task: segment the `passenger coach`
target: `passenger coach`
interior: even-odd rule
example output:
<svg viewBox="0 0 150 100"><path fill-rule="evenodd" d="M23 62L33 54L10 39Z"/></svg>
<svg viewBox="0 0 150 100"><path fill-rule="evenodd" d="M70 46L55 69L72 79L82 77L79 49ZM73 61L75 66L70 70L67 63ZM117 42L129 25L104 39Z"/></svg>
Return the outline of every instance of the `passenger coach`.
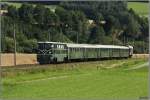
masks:
<svg viewBox="0 0 150 100"><path fill-rule="evenodd" d="M85 44L77 44L69 43L51 42L38 42L38 50L37 59L40 64L45 64L61 62L66 62L74 60L81 60L79 61L90 60L106 59L119 58L127 58L132 56L133 52L133 47L131 46L126 46L108 45L103 45Z"/></svg>

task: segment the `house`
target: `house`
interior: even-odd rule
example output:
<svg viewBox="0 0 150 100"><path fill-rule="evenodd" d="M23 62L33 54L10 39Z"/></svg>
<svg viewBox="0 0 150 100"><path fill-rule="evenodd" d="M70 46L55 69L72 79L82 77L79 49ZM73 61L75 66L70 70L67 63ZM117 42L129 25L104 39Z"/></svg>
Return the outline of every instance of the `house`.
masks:
<svg viewBox="0 0 150 100"><path fill-rule="evenodd" d="M6 10L0 10L0 15L4 15L8 13L8 11Z"/></svg>

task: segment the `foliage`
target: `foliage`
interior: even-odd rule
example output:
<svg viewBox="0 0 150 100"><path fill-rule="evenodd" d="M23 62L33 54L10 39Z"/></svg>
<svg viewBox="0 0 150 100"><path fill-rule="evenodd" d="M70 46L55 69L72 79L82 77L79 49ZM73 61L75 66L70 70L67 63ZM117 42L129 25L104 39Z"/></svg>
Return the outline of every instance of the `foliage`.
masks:
<svg viewBox="0 0 150 100"><path fill-rule="evenodd" d="M2 17L2 36L8 38L13 38L14 25L15 27L15 31L17 35L17 43L18 48L18 52L29 52L31 53L35 51L32 50L32 46L36 48L37 41L54 41L67 42L82 43L105 44L110 44L123 45L130 44L134 40L136 44L134 48L137 54L145 52L137 49L139 48L143 49L143 45L138 45L138 41L144 41L145 45L148 40L148 18L141 17L132 9L127 9L127 2L123 1L119 1L113 2L114 1L107 2L109 1L103 1L99 2L97 1L93 2L89 1L77 1L79 2L71 1L62 1L64 2L59 2L54 12L48 8L44 5L38 3L34 4L23 3L20 7L17 8L11 5L4 5L3 8L8 10L8 13ZM13 47L9 46L11 50L3 49L3 52L12 52ZM88 23L91 19L94 23ZM147 47L145 51L148 51L148 47ZM3 38L3 43L6 43Z"/></svg>
<svg viewBox="0 0 150 100"><path fill-rule="evenodd" d="M22 20L28 23L34 23L33 13L35 12L33 12L34 10L34 9L32 5L24 4L18 9L18 10L21 21Z"/></svg>
<svg viewBox="0 0 150 100"><path fill-rule="evenodd" d="M15 6L8 6L8 16L12 17L13 19L17 19L18 17L18 12Z"/></svg>
<svg viewBox="0 0 150 100"><path fill-rule="evenodd" d="M105 33L102 27L95 26L97 27L93 27L91 30L90 39L89 37L89 42L93 44L100 43L98 44L103 44L104 39L103 41Z"/></svg>

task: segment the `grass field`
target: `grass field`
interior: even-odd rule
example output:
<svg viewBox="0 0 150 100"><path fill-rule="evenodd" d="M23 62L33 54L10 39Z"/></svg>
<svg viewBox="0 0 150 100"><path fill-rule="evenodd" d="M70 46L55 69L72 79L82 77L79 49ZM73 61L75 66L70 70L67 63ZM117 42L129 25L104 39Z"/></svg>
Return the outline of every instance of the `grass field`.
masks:
<svg viewBox="0 0 150 100"><path fill-rule="evenodd" d="M16 8L20 8L22 4L23 3L17 3L7 2L3 2L9 5L12 5L16 7ZM56 5L46 5L44 6L52 10L53 12L56 7ZM36 6L34 4L31 5Z"/></svg>
<svg viewBox="0 0 150 100"><path fill-rule="evenodd" d="M16 6L14 7L19 8L21 5L21 3L17 3L7 2L3 2L6 4Z"/></svg>
<svg viewBox="0 0 150 100"><path fill-rule="evenodd" d="M132 70L128 70L128 69L143 65L143 64L149 60L145 59L128 59L126 60L112 60L102 61L88 62L72 63L68 64L48 65L42 66L42 68L34 69L36 68L27 69L23 70L11 69L5 69L5 72L1 75L3 75L2 83L3 81L3 92L2 97L5 98L105 98L103 99L110 98L135 98L143 97L148 95L148 69L146 65L141 68Z"/></svg>
<svg viewBox="0 0 150 100"><path fill-rule="evenodd" d="M146 16L147 17L149 12L148 8L148 4L150 3L133 2L128 2L127 7L128 5L128 9L132 8L136 13L142 16ZM21 3L16 3L4 2L8 4L9 5L17 6L15 7L18 8L21 6ZM56 7L56 5L46 5L47 8L49 8L54 11L54 10ZM35 6L34 4L33 6Z"/></svg>
<svg viewBox="0 0 150 100"><path fill-rule="evenodd" d="M128 9L132 8L136 13L142 16L148 16L149 12L149 8L148 10L149 6L148 8L149 3L133 2L128 2Z"/></svg>

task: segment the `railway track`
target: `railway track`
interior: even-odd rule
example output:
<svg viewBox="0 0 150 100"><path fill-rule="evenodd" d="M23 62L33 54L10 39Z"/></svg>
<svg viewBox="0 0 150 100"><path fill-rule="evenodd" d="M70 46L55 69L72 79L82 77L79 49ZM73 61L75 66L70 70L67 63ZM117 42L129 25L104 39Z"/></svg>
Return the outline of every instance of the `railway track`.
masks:
<svg viewBox="0 0 150 100"><path fill-rule="evenodd" d="M56 64L57 63L47 64L41 64L43 65L37 64L25 64L13 66L1 66L2 71L3 70L12 69L17 69L15 70L19 69L17 70L22 69L22 70L29 69L34 69L38 68L36 69L41 68L46 68L50 67L54 66L52 67L56 66L67 65L71 66L82 63L94 63L106 60L106 59L100 59L102 60L95 60L81 61L83 60L79 61L73 61L65 63L66 62L60 62ZM107 59L108 60L115 60L113 59Z"/></svg>
<svg viewBox="0 0 150 100"><path fill-rule="evenodd" d="M11 66L7 67L5 66L0 68L2 69L0 70L4 71L13 70L11 69L16 70L22 70L35 69L41 69L39 68L43 69L46 68L51 67L52 64L41 65L37 64L33 64L29 65L21 65L13 66L9 67ZM53 64L53 66L56 66L56 64Z"/></svg>
<svg viewBox="0 0 150 100"><path fill-rule="evenodd" d="M37 58L36 54L23 54L21 53L17 54L17 56L16 61L18 65L17 64L18 67L16 68L24 66L28 67L32 65L33 67L33 65L36 66L38 65L36 58ZM3 67L7 67L5 68L10 67L15 67L13 66L14 64L14 58L12 52L11 54L7 53L6 54L2 54L1 61L2 62L3 62L1 66ZM149 58L149 54L133 54L132 58Z"/></svg>
<svg viewBox="0 0 150 100"><path fill-rule="evenodd" d="M69 66L73 67L77 64L84 63L88 63L86 64L90 63L88 62L95 63L100 61L85 61L87 62L79 61L81 62L77 61L79 62L69 62L65 63L61 62L63 63L51 64L42 64L44 65L36 64L29 64L23 65L9 66L1 66L1 70L3 71L14 70L24 70L37 69L44 69L54 67L65 66Z"/></svg>
<svg viewBox="0 0 150 100"><path fill-rule="evenodd" d="M149 54L133 54L132 58L149 58Z"/></svg>
<svg viewBox="0 0 150 100"><path fill-rule="evenodd" d="M47 68L61 66L62 65L66 66L65 65L69 66L67 65L71 66L81 63L85 63L94 62L92 63L97 62L98 62L102 61L102 59L99 61L100 60L92 61L86 61L82 62L84 61L72 62L63 63L51 64L45 64L41 65L37 64L26 64L22 65L10 66L1 66L0 69L1 71L12 70L12 69L15 70L21 70L36 69L41 69L39 68L43 69ZM131 58L149 58L149 54L133 54L133 57Z"/></svg>

